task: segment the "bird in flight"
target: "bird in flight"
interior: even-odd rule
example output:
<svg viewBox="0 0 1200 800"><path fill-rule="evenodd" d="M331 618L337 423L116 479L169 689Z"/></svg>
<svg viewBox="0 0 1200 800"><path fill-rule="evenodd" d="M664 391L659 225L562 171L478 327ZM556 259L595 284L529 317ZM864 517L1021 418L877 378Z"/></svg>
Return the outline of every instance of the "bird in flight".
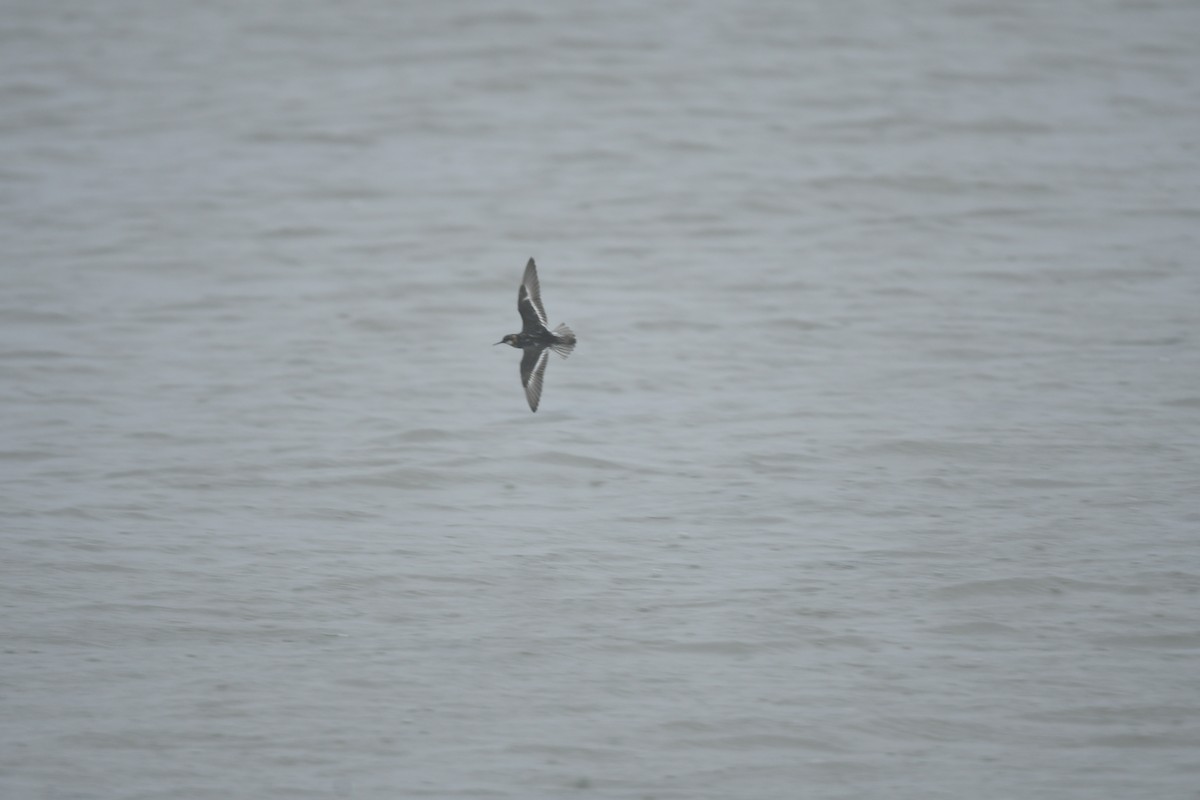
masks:
<svg viewBox="0 0 1200 800"><path fill-rule="evenodd" d="M567 325L561 324L552 330L548 329L547 316L542 303L536 266L533 258L529 258L518 292L518 310L524 325L520 333L506 335L494 345L506 344L524 351L520 366L521 379L531 411L537 411L541 394L544 374L551 349L565 359L576 346L576 336Z"/></svg>

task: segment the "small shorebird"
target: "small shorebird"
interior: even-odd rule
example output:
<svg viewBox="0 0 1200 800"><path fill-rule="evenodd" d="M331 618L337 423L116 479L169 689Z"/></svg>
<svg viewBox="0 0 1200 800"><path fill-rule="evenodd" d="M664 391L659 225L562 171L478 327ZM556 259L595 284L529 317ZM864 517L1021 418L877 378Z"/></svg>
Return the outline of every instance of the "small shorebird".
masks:
<svg viewBox="0 0 1200 800"><path fill-rule="evenodd" d="M560 324L552 331L548 329L547 316L540 297L539 283L534 258L529 258L518 293L518 310L523 322L521 333L507 335L494 345L506 344L524 351L520 366L521 379L531 411L536 412L542 389L543 377L548 360L548 350L553 350L565 359L576 346L576 336L566 324Z"/></svg>

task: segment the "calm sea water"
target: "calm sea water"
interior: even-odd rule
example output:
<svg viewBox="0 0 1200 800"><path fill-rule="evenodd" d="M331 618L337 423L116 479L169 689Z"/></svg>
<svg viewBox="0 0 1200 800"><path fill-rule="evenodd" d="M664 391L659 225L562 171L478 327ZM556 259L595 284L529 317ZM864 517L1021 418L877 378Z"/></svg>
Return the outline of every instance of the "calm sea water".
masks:
<svg viewBox="0 0 1200 800"><path fill-rule="evenodd" d="M0 36L0 699L0 790L5 798L922 798L1194 798L1200 796L1200 269L1200 6L1186 2L665 3L8 3ZM576 354L550 363L540 412L527 411L513 350L490 345L518 327L515 290L528 257L538 258L549 317L578 331Z"/></svg>

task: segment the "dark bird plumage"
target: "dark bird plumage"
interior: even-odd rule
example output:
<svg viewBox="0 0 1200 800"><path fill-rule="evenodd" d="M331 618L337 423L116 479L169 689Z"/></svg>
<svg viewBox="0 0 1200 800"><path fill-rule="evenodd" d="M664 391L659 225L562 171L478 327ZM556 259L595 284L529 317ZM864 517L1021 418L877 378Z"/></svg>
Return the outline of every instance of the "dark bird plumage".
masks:
<svg viewBox="0 0 1200 800"><path fill-rule="evenodd" d="M520 366L521 379L531 411L536 412L541 394L544 374L548 360L548 350L553 350L565 359L573 350L577 341L575 335L567 325L561 324L551 331L548 327L547 317L540 295L540 287L534 259L530 258L526 266L522 281L518 291L518 310L524 325L520 333L506 335L498 344L506 344L524 351Z"/></svg>

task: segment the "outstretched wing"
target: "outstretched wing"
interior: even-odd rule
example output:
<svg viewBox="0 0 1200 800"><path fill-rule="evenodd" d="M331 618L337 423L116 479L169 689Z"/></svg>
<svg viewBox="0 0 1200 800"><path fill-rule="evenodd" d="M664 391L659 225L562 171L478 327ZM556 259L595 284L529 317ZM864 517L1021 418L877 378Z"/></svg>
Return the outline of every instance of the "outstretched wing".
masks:
<svg viewBox="0 0 1200 800"><path fill-rule="evenodd" d="M524 349L524 354L520 366L522 382L531 411L536 412L539 402L542 389L543 377L549 357L549 350L545 347L530 347Z"/></svg>
<svg viewBox="0 0 1200 800"><path fill-rule="evenodd" d="M518 310L523 322L523 333L534 334L545 332L548 326L547 318L540 295L540 288L534 259L529 258L518 293Z"/></svg>

